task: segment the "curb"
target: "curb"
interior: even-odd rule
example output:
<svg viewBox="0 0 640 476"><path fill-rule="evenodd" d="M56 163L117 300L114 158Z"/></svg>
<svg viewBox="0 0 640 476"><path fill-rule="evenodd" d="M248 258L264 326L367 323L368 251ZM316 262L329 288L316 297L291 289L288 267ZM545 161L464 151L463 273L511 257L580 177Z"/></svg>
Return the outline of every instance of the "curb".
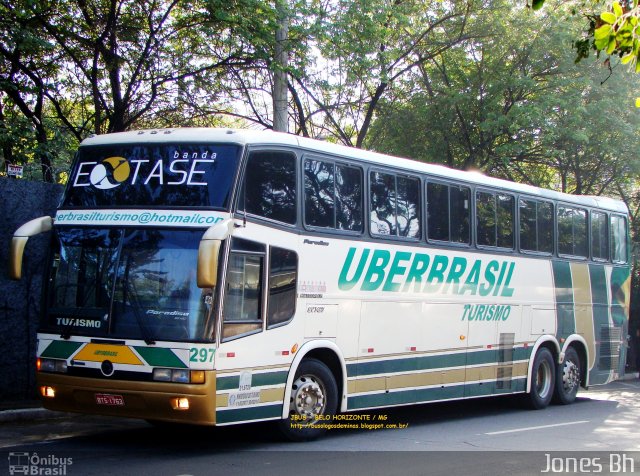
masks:
<svg viewBox="0 0 640 476"><path fill-rule="evenodd" d="M0 423L15 422L20 422L38 420L58 419L71 416L71 414L64 412L53 411L42 408L26 408L24 409L15 409L0 411Z"/></svg>

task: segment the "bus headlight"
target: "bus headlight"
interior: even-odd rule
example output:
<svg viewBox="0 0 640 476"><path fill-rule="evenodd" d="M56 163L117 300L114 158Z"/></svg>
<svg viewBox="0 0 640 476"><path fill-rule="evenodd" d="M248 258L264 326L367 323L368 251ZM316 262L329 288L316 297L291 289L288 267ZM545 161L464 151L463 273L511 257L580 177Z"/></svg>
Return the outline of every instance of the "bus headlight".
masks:
<svg viewBox="0 0 640 476"><path fill-rule="evenodd" d="M172 382L183 383L190 383L190 379L189 370L185 369L175 369L172 371L171 380Z"/></svg>
<svg viewBox="0 0 640 476"><path fill-rule="evenodd" d="M193 383L200 384L205 382L205 372L197 370L180 369L154 368L153 373L153 380L155 381L181 383Z"/></svg>
<svg viewBox="0 0 640 476"><path fill-rule="evenodd" d="M167 381L167 382L171 381L171 369L159 368L154 368L153 371L153 380L158 381Z"/></svg>
<svg viewBox="0 0 640 476"><path fill-rule="evenodd" d="M41 358L37 360L37 367L38 371L47 372L67 373L67 364L66 360L54 359L43 359Z"/></svg>

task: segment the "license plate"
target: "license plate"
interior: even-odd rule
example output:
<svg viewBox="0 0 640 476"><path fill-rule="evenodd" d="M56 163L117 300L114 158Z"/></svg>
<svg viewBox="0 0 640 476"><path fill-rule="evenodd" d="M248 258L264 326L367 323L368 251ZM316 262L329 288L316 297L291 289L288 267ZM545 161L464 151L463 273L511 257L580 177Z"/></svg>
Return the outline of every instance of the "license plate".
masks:
<svg viewBox="0 0 640 476"><path fill-rule="evenodd" d="M123 396L119 395L109 394L95 394L96 403L100 405L121 406L125 405Z"/></svg>

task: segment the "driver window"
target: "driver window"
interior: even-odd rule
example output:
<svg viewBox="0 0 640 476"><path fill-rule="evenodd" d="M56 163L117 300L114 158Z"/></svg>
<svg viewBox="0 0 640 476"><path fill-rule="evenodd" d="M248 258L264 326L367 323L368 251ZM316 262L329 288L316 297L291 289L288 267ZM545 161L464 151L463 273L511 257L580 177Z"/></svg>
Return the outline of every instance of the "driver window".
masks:
<svg viewBox="0 0 640 476"><path fill-rule="evenodd" d="M223 315L223 340L237 336L260 331L262 330L263 288L264 260L266 251L265 246L234 237L228 263Z"/></svg>

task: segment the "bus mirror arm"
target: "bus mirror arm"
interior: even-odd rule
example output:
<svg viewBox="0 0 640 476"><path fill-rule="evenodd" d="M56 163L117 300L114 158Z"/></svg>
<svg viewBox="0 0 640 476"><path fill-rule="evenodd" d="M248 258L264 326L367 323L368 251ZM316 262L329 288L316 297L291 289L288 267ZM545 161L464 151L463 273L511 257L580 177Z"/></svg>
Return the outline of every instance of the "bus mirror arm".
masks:
<svg viewBox="0 0 640 476"><path fill-rule="evenodd" d="M49 216L44 216L32 220L26 223L17 229L11 241L9 259L9 277L14 280L19 280L22 276L22 268L24 249L29 238L52 229L54 219Z"/></svg>
<svg viewBox="0 0 640 476"><path fill-rule="evenodd" d="M211 288L215 287L217 283L218 263L219 252L223 241L232 235L235 225L233 219L229 218L210 227L204 234L199 244L197 268L197 286L200 288Z"/></svg>

